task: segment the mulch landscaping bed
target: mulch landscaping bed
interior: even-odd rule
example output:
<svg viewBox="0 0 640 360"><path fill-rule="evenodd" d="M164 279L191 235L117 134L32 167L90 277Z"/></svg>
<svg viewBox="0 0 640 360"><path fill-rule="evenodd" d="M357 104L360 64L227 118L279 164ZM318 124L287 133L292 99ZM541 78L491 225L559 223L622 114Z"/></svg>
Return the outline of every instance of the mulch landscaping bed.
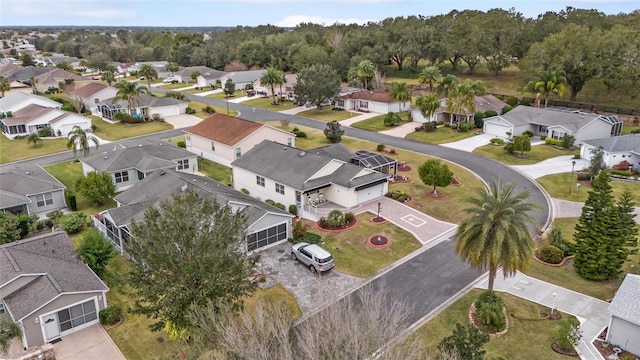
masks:
<svg viewBox="0 0 640 360"><path fill-rule="evenodd" d="M435 194L433 190L431 190L426 192L426 195L430 197L435 198L437 199L442 198L446 196L442 191L436 191Z"/></svg>
<svg viewBox="0 0 640 360"><path fill-rule="evenodd" d="M405 164L406 165L399 165L398 167L398 171L405 172L411 171L412 169L411 167Z"/></svg>
<svg viewBox="0 0 640 360"><path fill-rule="evenodd" d="M383 235L374 235L369 238L367 242L371 247L378 248L384 248L389 246L390 244L389 238Z"/></svg>
<svg viewBox="0 0 640 360"><path fill-rule="evenodd" d="M411 181L411 178L404 176L398 176L390 182L390 184L401 183L407 183Z"/></svg>
<svg viewBox="0 0 640 360"><path fill-rule="evenodd" d="M552 350L556 352L557 353L569 356L578 357L578 352L574 349L565 349L561 347L560 346L558 341L555 341L551 346Z"/></svg>
<svg viewBox="0 0 640 360"><path fill-rule="evenodd" d="M319 222L315 223L317 229L327 232L340 232L349 230L353 228L357 225L358 222L357 217L354 222L352 224L348 224L343 227L337 227L325 228L321 227Z"/></svg>
<svg viewBox="0 0 640 360"><path fill-rule="evenodd" d="M593 344L600 353L606 360L612 355L617 353L614 349L618 349L622 350L618 353L618 358L622 358L626 356L635 359L640 357L627 351L621 349L611 344L605 347L604 344L604 340L606 339L608 328L605 328L602 332L593 342Z"/></svg>
<svg viewBox="0 0 640 360"><path fill-rule="evenodd" d="M374 216L370 221L375 224L382 224L387 223L387 220L383 217Z"/></svg>

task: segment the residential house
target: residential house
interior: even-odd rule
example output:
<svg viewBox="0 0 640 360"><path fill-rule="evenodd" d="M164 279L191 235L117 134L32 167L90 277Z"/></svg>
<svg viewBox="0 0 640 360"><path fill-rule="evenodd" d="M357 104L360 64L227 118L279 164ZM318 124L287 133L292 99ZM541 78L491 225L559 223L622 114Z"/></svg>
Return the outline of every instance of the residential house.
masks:
<svg viewBox="0 0 640 360"><path fill-rule="evenodd" d="M38 92L42 93L61 90L60 85L61 82L73 81L76 87L79 87L92 81L90 78L86 78L76 74L69 72L65 70L56 68L45 73L35 76L36 84L35 86Z"/></svg>
<svg viewBox="0 0 640 360"><path fill-rule="evenodd" d="M617 291L608 308L611 317L607 332L606 341L613 345L635 354L640 354L640 275L628 273Z"/></svg>
<svg viewBox="0 0 640 360"><path fill-rule="evenodd" d="M380 90L367 90L365 91L355 92L337 97L335 104L336 108L347 110L352 110L364 112L371 112L385 114L392 112L396 113L410 110L411 102L409 101L402 103L400 101L392 100L388 92Z"/></svg>
<svg viewBox="0 0 640 360"><path fill-rule="evenodd" d="M248 70L244 71L237 71L225 74L224 76L220 78L223 87L227 80L231 80L235 85L235 90L245 90L248 85L252 86L256 81L262 77L266 70Z"/></svg>
<svg viewBox="0 0 640 360"><path fill-rule="evenodd" d="M54 101L46 97L23 92L17 92L15 93L11 93L0 99L0 112L4 113L17 111L29 105L38 105L51 108L60 109L62 105L61 103Z"/></svg>
<svg viewBox="0 0 640 360"><path fill-rule="evenodd" d="M215 80L219 79L222 75L226 74L225 72L218 70L205 66L193 66L182 68L173 74L174 80L181 82L190 83L197 82L198 86L207 86L211 84L211 80L215 86ZM191 77L194 72L201 74L208 74L200 79L195 80Z"/></svg>
<svg viewBox="0 0 640 360"><path fill-rule="evenodd" d="M32 93L33 90L31 86L27 84L14 80L10 82L10 89L8 93L17 92Z"/></svg>
<svg viewBox="0 0 640 360"><path fill-rule="evenodd" d="M293 88L297 81L298 74L285 74L285 82L280 86L274 86L274 91L276 96L280 96L284 97L287 101L295 101L295 94ZM254 82L253 87L256 93L268 97L272 97L271 86L261 84L260 79L258 79Z"/></svg>
<svg viewBox="0 0 640 360"><path fill-rule="evenodd" d="M174 116L186 113L187 102L170 97L157 97L145 94L140 94L135 100L131 109L131 116L136 117L150 118L157 114L162 117ZM102 101L97 104L97 114L103 119L110 122L115 122L114 118L114 114L118 112L127 113L127 101L123 100L117 100L113 97Z"/></svg>
<svg viewBox="0 0 640 360"><path fill-rule="evenodd" d="M43 56L41 57L42 63L43 66L54 67L63 62L67 62L69 65L73 65L75 63L79 62L79 59L77 57L61 55L59 53L58 55L52 56Z"/></svg>
<svg viewBox="0 0 640 360"><path fill-rule="evenodd" d="M100 116L101 114L98 110L98 105L102 100L116 98L117 89L113 87L100 84L96 82L92 82L78 88L75 88L70 92L71 96L76 96L82 99L86 109L91 111L95 115Z"/></svg>
<svg viewBox="0 0 640 360"><path fill-rule="evenodd" d="M453 123L459 115L462 121L468 121L472 120L477 112L485 112L489 110L493 110L497 112L498 115L502 114L503 109L507 104L501 100L490 94L489 95L475 96L473 100L475 108L474 112L469 111L468 109L464 108L461 113L457 114L452 113L448 108L446 104L447 98L440 99L440 106L428 119L424 117L418 108L414 108L411 110L412 120L416 122L440 122L438 121Z"/></svg>
<svg viewBox="0 0 640 360"><path fill-rule="evenodd" d="M16 214L21 213L42 216L51 211L66 208L64 192L66 187L56 179L37 165L26 164L21 163L0 166L0 211L8 211Z"/></svg>
<svg viewBox="0 0 640 360"><path fill-rule="evenodd" d="M152 66L156 71L159 78L164 78L170 76L170 72L165 69L169 61L149 61L147 62L137 62L133 65L129 66L126 70L125 76L130 76L131 72L135 71L139 71L143 64L148 64Z"/></svg>
<svg viewBox="0 0 640 360"><path fill-rule="evenodd" d="M247 230L246 247L247 251L261 250L286 241L291 237L291 214L207 177L169 170L155 172L114 198L118 207L101 212L98 216L92 216L94 226L115 244L116 248L124 254L131 237L131 224L143 220L146 209L151 206L155 206L174 195L190 190L197 191L201 197L214 197L219 204L229 206L232 210L245 213L247 221Z"/></svg>
<svg viewBox="0 0 640 360"><path fill-rule="evenodd" d="M596 150L602 147L603 153L603 160L607 168L611 168L623 162L627 162L632 168L640 169L640 134L631 134L627 135L585 140L580 150L580 154L581 158L590 161L593 157Z"/></svg>
<svg viewBox="0 0 640 360"><path fill-rule="evenodd" d="M295 147L295 134L290 133L267 125L227 115L216 113L185 131L186 149L195 154L218 163L228 166L235 160L264 140L269 140Z"/></svg>
<svg viewBox="0 0 640 360"><path fill-rule="evenodd" d="M507 138L520 135L526 131L531 131L534 135L550 137L554 139L561 139L566 135L574 136L576 143L581 143L587 140L599 138L606 136L621 136L623 123L614 115L606 115L573 111L558 110L547 108L540 108L525 106L517 106L508 113L484 119L483 132L498 137Z"/></svg>
<svg viewBox="0 0 640 360"><path fill-rule="evenodd" d="M30 79L39 75L49 72L52 69L41 67L31 66L23 67L19 65L15 64L7 64L0 67L0 75L6 78L11 81L16 81L30 84Z"/></svg>
<svg viewBox="0 0 640 360"><path fill-rule="evenodd" d="M269 199L287 206L296 205L298 216L315 221L335 208L347 211L366 202L378 199L388 192L388 175L353 163L270 141L265 140L232 163L233 185L237 190L246 189L254 198Z"/></svg>
<svg viewBox="0 0 640 360"><path fill-rule="evenodd" d="M50 342L95 324L99 323L98 313L107 306L106 293L110 290L88 266L79 259L71 241L65 232L55 232L0 245L0 314L5 314L22 328L22 345L26 349Z"/></svg>
<svg viewBox="0 0 640 360"><path fill-rule="evenodd" d="M10 139L14 139L18 136L26 136L37 132L41 129L47 127L51 129L52 136L66 136L77 126L86 131L91 131L92 122L90 118L71 112L35 104L30 104L12 113L12 117L6 117L0 120L0 124L3 134Z"/></svg>
<svg viewBox="0 0 640 360"><path fill-rule="evenodd" d="M141 145L136 147L126 148L114 146L112 150L105 151L81 159L82 167L84 176L93 171L104 172L111 174L114 183L118 192L129 188L153 172L161 170L173 169L188 173L196 173L198 169L197 156L183 149L168 145Z"/></svg>

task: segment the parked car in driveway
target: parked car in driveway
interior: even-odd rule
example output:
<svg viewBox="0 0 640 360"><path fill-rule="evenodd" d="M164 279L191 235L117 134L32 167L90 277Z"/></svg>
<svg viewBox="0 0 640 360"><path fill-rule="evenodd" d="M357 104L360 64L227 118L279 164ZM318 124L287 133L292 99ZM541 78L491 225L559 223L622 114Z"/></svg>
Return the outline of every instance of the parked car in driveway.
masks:
<svg viewBox="0 0 640 360"><path fill-rule="evenodd" d="M174 79L173 77L172 77L168 77L164 79L163 82L164 83L170 83L175 80Z"/></svg>
<svg viewBox="0 0 640 360"><path fill-rule="evenodd" d="M305 242L301 242L292 246L291 257L295 260L299 260L313 272L322 272L330 270L334 267L334 263L333 258L330 253L321 247L315 244L310 244Z"/></svg>

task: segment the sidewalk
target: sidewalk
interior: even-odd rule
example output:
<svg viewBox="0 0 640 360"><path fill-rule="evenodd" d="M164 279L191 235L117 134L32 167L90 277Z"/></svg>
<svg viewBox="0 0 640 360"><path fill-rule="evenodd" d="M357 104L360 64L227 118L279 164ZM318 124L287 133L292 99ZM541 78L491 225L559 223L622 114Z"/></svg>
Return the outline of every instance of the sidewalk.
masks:
<svg viewBox="0 0 640 360"><path fill-rule="evenodd" d="M459 150L463 151L472 152L477 148L486 145L490 143L490 139L494 137L494 136L487 134L480 134L472 137L457 141L454 142L441 144L442 146Z"/></svg>
<svg viewBox="0 0 640 360"><path fill-rule="evenodd" d="M542 305L555 308L560 311L576 316L580 322L580 329L582 333L582 338L578 344L577 349L582 359L604 359L593 345L592 342L609 323L608 303L576 292L565 288L530 277L519 272L514 276L505 280L501 274L495 278L494 290L505 292ZM484 280L478 287L483 289L487 289L488 279Z"/></svg>

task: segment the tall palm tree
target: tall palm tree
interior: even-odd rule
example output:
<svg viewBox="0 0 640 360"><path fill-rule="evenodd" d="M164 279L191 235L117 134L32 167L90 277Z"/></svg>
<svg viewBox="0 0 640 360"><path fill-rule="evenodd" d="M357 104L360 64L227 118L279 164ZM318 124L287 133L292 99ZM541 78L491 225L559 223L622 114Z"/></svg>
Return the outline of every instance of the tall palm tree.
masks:
<svg viewBox="0 0 640 360"><path fill-rule="evenodd" d="M438 83L442 77L442 75L439 68L435 66L428 66L423 68L419 75L419 82L421 85L428 84L430 91L434 91L433 84Z"/></svg>
<svg viewBox="0 0 640 360"><path fill-rule="evenodd" d="M5 96L5 92L10 91L11 86L9 80L3 76L0 76L0 97L4 97Z"/></svg>
<svg viewBox="0 0 640 360"><path fill-rule="evenodd" d="M10 342L11 337L18 337L22 336L22 332L21 327L17 324L11 321L4 318L0 317L0 353L7 353L9 349L11 343Z"/></svg>
<svg viewBox="0 0 640 360"><path fill-rule="evenodd" d="M421 113L425 119L429 119L436 111L440 105L440 100L438 94L434 93L426 94L417 98L416 103Z"/></svg>
<svg viewBox="0 0 640 360"><path fill-rule="evenodd" d="M365 59L360 62L357 67L357 71L358 77L364 81L365 89L368 89L368 80L370 80L374 75L375 70L375 66L372 61L368 60Z"/></svg>
<svg viewBox="0 0 640 360"><path fill-rule="evenodd" d="M275 86L280 85L284 83L284 74L282 71L278 70L273 67L268 67L259 80L261 84L270 86L273 100L271 105L279 105L276 99L275 90Z"/></svg>
<svg viewBox="0 0 640 360"><path fill-rule="evenodd" d="M102 73L101 80L107 82L109 86L111 86L113 82L117 81L116 80L114 72L110 71L105 71Z"/></svg>
<svg viewBox="0 0 640 360"><path fill-rule="evenodd" d="M134 82L120 81L116 86L117 91L116 96L113 100L114 102L122 100L127 102L127 110L129 115L132 115L131 110L133 105L137 100L140 95L148 92L147 88L141 86Z"/></svg>
<svg viewBox="0 0 640 360"><path fill-rule="evenodd" d="M42 140L37 132L34 133L30 134L27 138L27 144L29 144L33 143L34 147L35 148L36 148L38 144L43 142L43 138Z"/></svg>
<svg viewBox="0 0 640 360"><path fill-rule="evenodd" d="M449 91L449 95L446 102L448 108L451 115L450 118L450 123L451 125L455 114L459 117L465 116L467 123L475 112L475 104L474 100L476 96L484 95L486 90L485 84L481 81L475 81L467 80L463 83L456 83ZM458 117L457 121L460 125L460 120Z"/></svg>
<svg viewBox="0 0 640 360"><path fill-rule="evenodd" d="M523 90L524 91L536 94L536 107L540 106L541 97L544 99L544 107L546 108L548 104L548 99L551 94L563 96L567 84L567 80L565 76L566 73L562 70L550 70L552 69L539 73L533 80L527 83Z"/></svg>
<svg viewBox="0 0 640 360"><path fill-rule="evenodd" d="M176 73L179 69L179 65L175 62L168 62L165 68L167 71L171 72L173 78L174 75L175 77L175 71Z"/></svg>
<svg viewBox="0 0 640 360"><path fill-rule="evenodd" d="M38 78L37 80L34 76L30 77L30 84L32 88L32 92L33 94L37 94L38 93L37 90Z"/></svg>
<svg viewBox="0 0 640 360"><path fill-rule="evenodd" d="M504 276L513 276L517 271L525 268L532 257L534 245L528 225L535 224L530 212L538 206L525 200L530 196L530 190L515 194L515 183L510 183L502 186L499 180L494 179L488 188L475 188L476 195L465 199L470 206L464 210L468 214L457 229L455 251L474 268L480 271L487 269L489 273L489 290L493 290L496 273L501 266Z"/></svg>
<svg viewBox="0 0 640 360"><path fill-rule="evenodd" d="M457 78L454 74L449 74L440 79L437 91L447 97L449 96L449 92L458 82Z"/></svg>
<svg viewBox="0 0 640 360"><path fill-rule="evenodd" d="M400 83L393 83L390 90L389 95L390 98L396 100L400 102L399 111L403 111L403 106L406 102L410 103L412 98L411 91L409 87L404 81ZM409 116L410 118L410 113Z"/></svg>
<svg viewBox="0 0 640 360"><path fill-rule="evenodd" d="M90 148L89 139L95 144L97 149L99 145L99 142L97 138L91 135L88 135L83 129L76 125L73 127L71 132L69 132L68 137L69 139L67 145L68 148L73 150L74 157L76 156L77 150L82 150L85 157L90 153Z"/></svg>
<svg viewBox="0 0 640 360"><path fill-rule="evenodd" d="M147 82L148 86L148 90L150 91L151 89L150 87L151 81L157 79L158 75L158 74L155 68L150 64L142 64L139 70L138 71L138 75L140 76L144 76Z"/></svg>
<svg viewBox="0 0 640 360"><path fill-rule="evenodd" d="M63 60L63 61L58 62L55 67L66 71L72 71L73 69L71 65L68 61Z"/></svg>

